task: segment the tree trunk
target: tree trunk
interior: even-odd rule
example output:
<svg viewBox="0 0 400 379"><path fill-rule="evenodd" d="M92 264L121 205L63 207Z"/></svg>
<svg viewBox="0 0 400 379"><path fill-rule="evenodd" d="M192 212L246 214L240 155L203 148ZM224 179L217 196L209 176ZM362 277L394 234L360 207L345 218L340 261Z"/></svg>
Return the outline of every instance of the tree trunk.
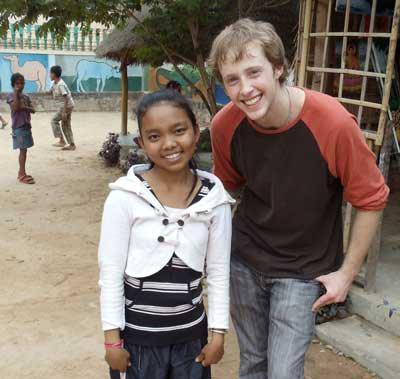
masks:
<svg viewBox="0 0 400 379"><path fill-rule="evenodd" d="M128 80L127 65L125 59L121 62L120 68L121 76L122 93L121 102L121 135L126 136L128 131L127 129L128 109Z"/></svg>

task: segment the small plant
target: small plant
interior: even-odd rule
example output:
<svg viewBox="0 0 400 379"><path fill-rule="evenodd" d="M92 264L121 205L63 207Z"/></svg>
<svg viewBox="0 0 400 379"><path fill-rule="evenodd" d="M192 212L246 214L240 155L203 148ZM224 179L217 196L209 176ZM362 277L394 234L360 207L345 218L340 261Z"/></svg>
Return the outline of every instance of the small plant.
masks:
<svg viewBox="0 0 400 379"><path fill-rule="evenodd" d="M148 163L148 160L144 152L140 150L135 150L137 151L130 151L127 157L127 160L123 163L121 167L122 171L126 174L130 168L134 165Z"/></svg>
<svg viewBox="0 0 400 379"><path fill-rule="evenodd" d="M107 138L105 142L103 144L98 156L102 157L106 164L106 165L110 166L114 166L118 164L119 163L120 151L121 147L118 142L118 139L119 135L115 133L109 133Z"/></svg>

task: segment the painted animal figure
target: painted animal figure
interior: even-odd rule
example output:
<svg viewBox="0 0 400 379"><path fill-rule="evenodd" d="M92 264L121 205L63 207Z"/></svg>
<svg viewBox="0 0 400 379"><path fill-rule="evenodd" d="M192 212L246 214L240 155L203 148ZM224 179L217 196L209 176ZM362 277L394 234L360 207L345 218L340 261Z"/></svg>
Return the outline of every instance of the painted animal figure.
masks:
<svg viewBox="0 0 400 379"><path fill-rule="evenodd" d="M22 74L25 78L25 80L32 81L36 82L37 86L37 91L40 92L45 91L46 84L47 72L46 67L39 61L33 61L35 60L25 62L21 67L19 64L17 55L11 55L9 56L4 56L3 59L10 61L11 67L11 71L13 74L18 72Z"/></svg>
<svg viewBox="0 0 400 379"><path fill-rule="evenodd" d="M190 86L188 86L186 82L178 72L174 71L162 67L158 67L156 73L156 82L159 89L164 88L167 82L173 80L178 82L182 86L184 94L189 97L192 98L195 94ZM191 68L187 68L187 66L183 66L181 69L185 75L192 83L197 84L200 79L200 75L196 71Z"/></svg>
<svg viewBox="0 0 400 379"><path fill-rule="evenodd" d="M86 60L80 60L76 65L75 70L75 74L74 83L76 80L76 86L77 92L87 92L81 82L92 78L96 80L96 92L103 92L107 79L114 77L119 77L119 71L117 67L114 67L106 63Z"/></svg>

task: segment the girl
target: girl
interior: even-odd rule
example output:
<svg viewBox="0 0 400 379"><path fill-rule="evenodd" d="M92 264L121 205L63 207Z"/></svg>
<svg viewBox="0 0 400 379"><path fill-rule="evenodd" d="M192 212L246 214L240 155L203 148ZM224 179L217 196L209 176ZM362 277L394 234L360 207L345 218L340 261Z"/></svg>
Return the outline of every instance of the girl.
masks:
<svg viewBox="0 0 400 379"><path fill-rule="evenodd" d="M23 93L25 83L23 74L16 73L11 76L11 84L14 91L7 95L7 102L11 109L12 129L13 149L19 149L19 167L18 178L19 182L26 184L34 184L35 182L32 176L26 174L26 169L27 149L34 145L31 129L31 113L35 113L29 96Z"/></svg>
<svg viewBox="0 0 400 379"><path fill-rule="evenodd" d="M127 379L156 379L160 378L177 379L210 379L210 365L218 362L223 356L224 335L228 329L229 311L229 269L231 230L231 214L230 205L234 202L225 191L220 181L211 174L197 170L193 158L199 136L199 130L194 114L185 98L176 91L165 90L145 95L138 107L137 114L140 136L139 141L152 164L132 167L126 176L109 185L112 190L106 201L103 216L99 252L102 321L105 334L106 360L112 370L126 371ZM203 304L202 279L205 262L207 266L208 296L208 327L211 333L211 341L207 344L207 321Z"/></svg>

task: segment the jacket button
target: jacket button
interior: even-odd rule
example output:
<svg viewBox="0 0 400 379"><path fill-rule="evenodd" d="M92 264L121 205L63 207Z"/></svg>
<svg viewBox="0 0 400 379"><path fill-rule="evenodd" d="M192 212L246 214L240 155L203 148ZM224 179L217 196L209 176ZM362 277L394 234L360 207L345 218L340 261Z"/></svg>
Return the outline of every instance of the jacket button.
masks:
<svg viewBox="0 0 400 379"><path fill-rule="evenodd" d="M178 220L178 222L177 222L180 227L181 225L181 228L184 224L184 221L182 220Z"/></svg>
<svg viewBox="0 0 400 379"><path fill-rule="evenodd" d="M164 243L165 239L163 236L159 236L158 238L158 242L162 243L163 241Z"/></svg>
<svg viewBox="0 0 400 379"><path fill-rule="evenodd" d="M162 225L166 225L165 226L169 224L169 220L167 219L163 219L162 223L164 224Z"/></svg>

